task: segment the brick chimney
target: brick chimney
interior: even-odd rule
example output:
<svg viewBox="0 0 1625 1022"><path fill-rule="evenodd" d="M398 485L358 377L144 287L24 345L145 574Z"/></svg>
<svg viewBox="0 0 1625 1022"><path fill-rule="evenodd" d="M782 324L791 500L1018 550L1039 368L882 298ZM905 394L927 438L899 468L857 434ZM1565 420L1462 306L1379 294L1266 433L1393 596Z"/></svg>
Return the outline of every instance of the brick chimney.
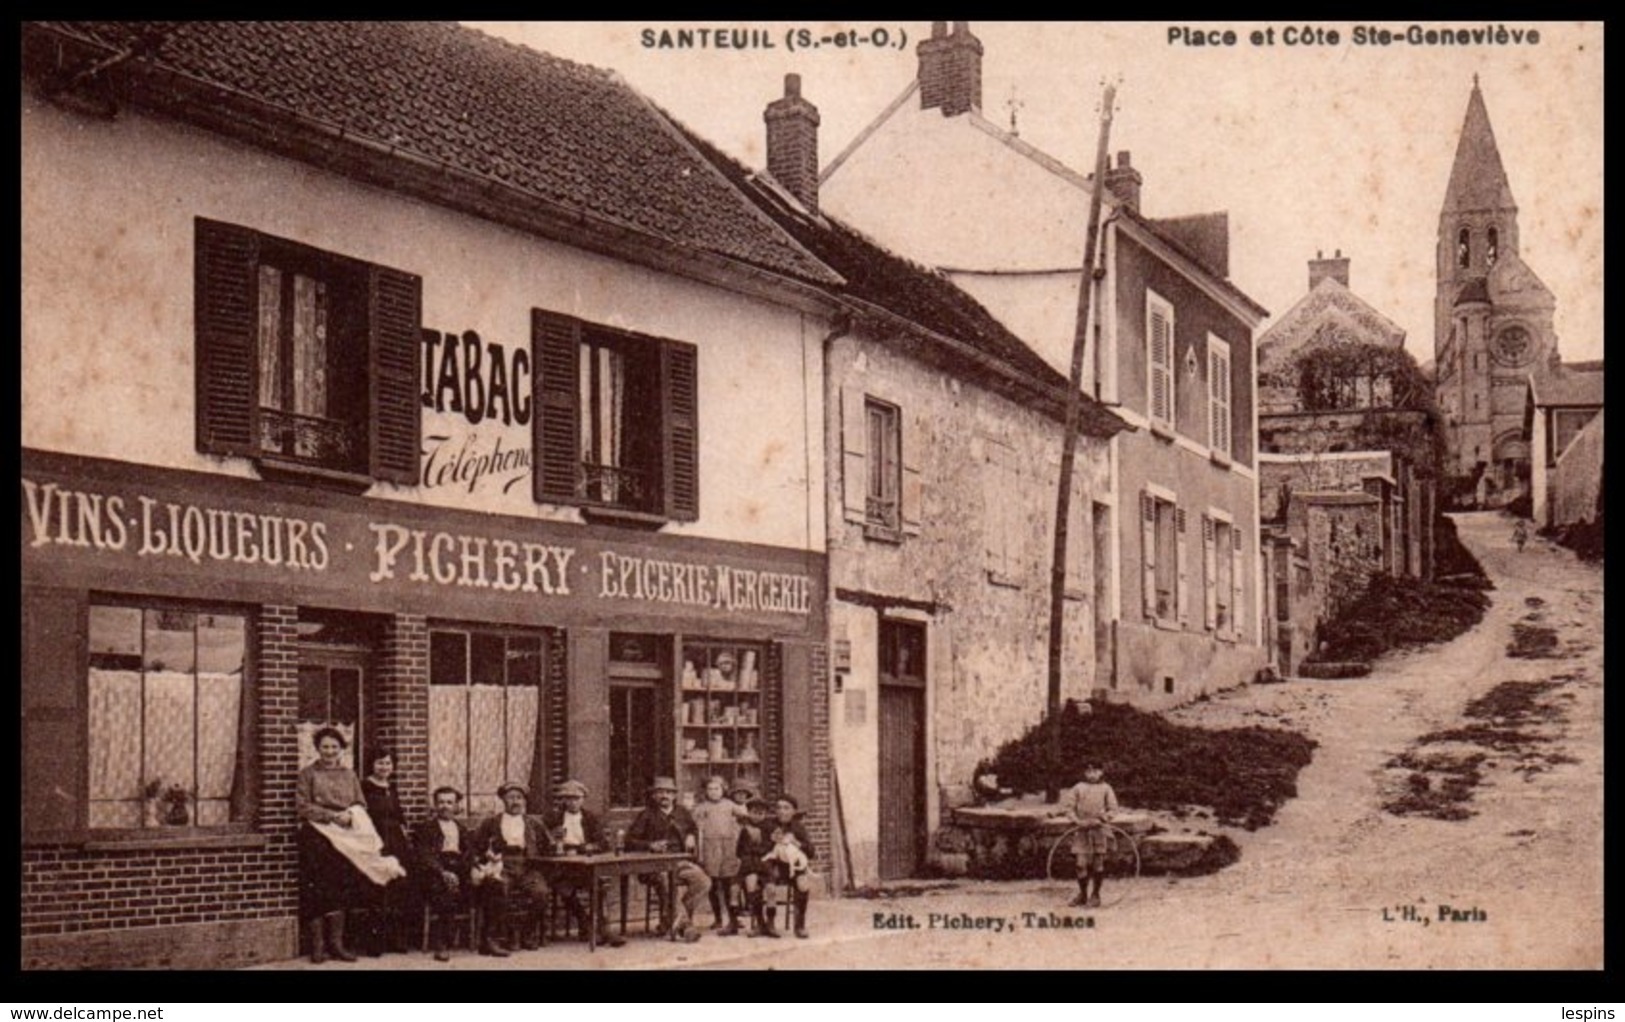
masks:
<svg viewBox="0 0 1625 1022"><path fill-rule="evenodd" d="M1141 190L1143 178L1139 171L1132 167L1130 151L1124 150L1118 152L1115 166L1108 166L1105 178L1106 188L1134 212L1139 212Z"/></svg>
<svg viewBox="0 0 1625 1022"><path fill-rule="evenodd" d="M810 211L817 212L819 179L817 140L820 118L817 108L801 96L800 74L790 73L785 76L785 96L770 103L764 111L767 137L767 168L772 177Z"/></svg>
<svg viewBox="0 0 1625 1022"><path fill-rule="evenodd" d="M917 45L919 64L918 76L922 109L940 109L944 116L954 116L973 110L980 110L982 105L982 42L969 32L968 22L954 22L952 33L948 33L947 22L932 22L932 35Z"/></svg>
<svg viewBox="0 0 1625 1022"><path fill-rule="evenodd" d="M1330 277L1336 280L1346 288L1349 284L1350 259L1341 255L1339 248L1331 259L1323 258L1323 252L1317 250L1317 257L1309 262L1309 287L1312 291L1323 279Z"/></svg>

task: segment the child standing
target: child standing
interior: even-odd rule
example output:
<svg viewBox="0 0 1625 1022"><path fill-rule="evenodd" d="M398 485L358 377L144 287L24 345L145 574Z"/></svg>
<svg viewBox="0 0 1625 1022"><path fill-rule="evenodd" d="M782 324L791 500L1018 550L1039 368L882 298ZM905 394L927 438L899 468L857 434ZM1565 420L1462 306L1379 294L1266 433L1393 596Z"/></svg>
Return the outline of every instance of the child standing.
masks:
<svg viewBox="0 0 1625 1022"><path fill-rule="evenodd" d="M752 797L747 801L748 816L741 826L737 847L741 875L749 917L748 937L779 938L779 934L764 911L764 881L772 875L767 858L773 849L773 839L768 820L772 807L766 800Z"/></svg>
<svg viewBox="0 0 1625 1022"><path fill-rule="evenodd" d="M1068 790L1061 802L1080 827L1073 835L1072 848L1075 858L1079 891L1068 904L1072 906L1101 907L1100 893L1105 871L1105 858L1109 847L1110 835L1106 825L1110 814L1118 808L1117 798L1111 785L1104 782L1102 769L1097 762L1090 761L1085 764L1084 780ZM1092 892L1088 887L1092 879Z"/></svg>
<svg viewBox="0 0 1625 1022"><path fill-rule="evenodd" d="M714 917L712 928L719 930L719 936L732 936L739 932L738 914L731 895L734 882L740 872L740 862L737 851L740 832L740 818L747 814L746 808L733 800L725 798L726 782L721 776L712 776L706 781L703 797L691 811L698 829L698 858L700 866L712 880L709 897ZM724 910L728 916L727 926L723 925Z"/></svg>

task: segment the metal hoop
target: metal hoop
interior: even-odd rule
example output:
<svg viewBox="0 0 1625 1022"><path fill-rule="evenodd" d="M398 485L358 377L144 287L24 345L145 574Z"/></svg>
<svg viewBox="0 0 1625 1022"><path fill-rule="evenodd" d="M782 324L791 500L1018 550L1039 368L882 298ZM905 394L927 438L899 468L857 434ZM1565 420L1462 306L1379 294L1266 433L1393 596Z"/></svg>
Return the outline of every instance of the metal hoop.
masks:
<svg viewBox="0 0 1625 1022"><path fill-rule="evenodd" d="M1114 836L1113 843L1114 849L1107 854L1108 863L1115 859L1121 861L1124 853L1119 849L1126 848L1128 858L1132 865L1132 870L1125 876L1119 876L1115 879L1137 879L1140 875L1141 863L1137 841L1132 834L1110 823L1104 825L1109 833ZM1057 837L1051 847L1046 862L1046 879L1053 881L1063 879L1072 880L1076 874L1061 878L1055 877L1054 866L1057 855L1064 846L1070 855L1071 837L1083 827L1076 825L1066 830ZM1111 889L1116 893L1115 898L1102 902L1102 907L1113 907L1121 903L1126 897L1128 889L1125 885L1113 884Z"/></svg>

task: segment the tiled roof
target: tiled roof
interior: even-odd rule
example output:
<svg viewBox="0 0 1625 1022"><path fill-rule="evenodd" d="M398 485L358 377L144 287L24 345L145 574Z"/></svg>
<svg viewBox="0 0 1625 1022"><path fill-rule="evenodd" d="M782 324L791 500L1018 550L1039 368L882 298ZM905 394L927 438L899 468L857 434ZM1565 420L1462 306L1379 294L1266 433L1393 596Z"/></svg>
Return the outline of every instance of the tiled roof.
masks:
<svg viewBox="0 0 1625 1022"><path fill-rule="evenodd" d="M126 66L134 72L159 68L225 89L295 117L331 125L345 132L533 196L572 211L688 248L702 249L807 281L830 283L835 277L773 225L672 131L648 102L613 73L544 54L452 23L398 22L47 22L41 27L115 53L135 43L149 42Z"/></svg>
<svg viewBox="0 0 1625 1022"><path fill-rule="evenodd" d="M1604 402L1604 374L1601 370L1581 372L1570 371L1565 367L1554 372L1530 377L1535 404L1541 406L1602 406Z"/></svg>
<svg viewBox="0 0 1625 1022"><path fill-rule="evenodd" d="M1508 209L1515 208L1510 189L1480 88L1475 80L1459 138L1444 205L1444 210L1475 211Z"/></svg>
<svg viewBox="0 0 1625 1022"><path fill-rule="evenodd" d="M854 229L825 213L814 218L776 193L747 168L679 125L693 143L732 183L756 197L763 210L810 252L846 279L843 285L830 289L880 308L912 323L964 343L1044 387L1064 393L1070 382L995 318L978 301L941 274L892 253ZM1080 428L1093 435L1109 436L1123 430L1127 424L1097 402L1085 395Z"/></svg>

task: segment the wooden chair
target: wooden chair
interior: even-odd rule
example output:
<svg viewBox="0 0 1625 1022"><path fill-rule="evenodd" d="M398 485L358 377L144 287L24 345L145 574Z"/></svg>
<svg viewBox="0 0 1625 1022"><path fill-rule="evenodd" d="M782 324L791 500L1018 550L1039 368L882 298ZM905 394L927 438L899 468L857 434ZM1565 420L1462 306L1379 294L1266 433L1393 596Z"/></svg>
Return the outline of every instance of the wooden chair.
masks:
<svg viewBox="0 0 1625 1022"><path fill-rule="evenodd" d="M453 923L451 938L454 946L459 933L466 938L466 946L469 951L477 950L480 930L481 916L476 899L470 899L468 904L449 913L449 918ZM421 948L425 953L430 951L431 923L434 916L434 908L426 900L423 907Z"/></svg>

